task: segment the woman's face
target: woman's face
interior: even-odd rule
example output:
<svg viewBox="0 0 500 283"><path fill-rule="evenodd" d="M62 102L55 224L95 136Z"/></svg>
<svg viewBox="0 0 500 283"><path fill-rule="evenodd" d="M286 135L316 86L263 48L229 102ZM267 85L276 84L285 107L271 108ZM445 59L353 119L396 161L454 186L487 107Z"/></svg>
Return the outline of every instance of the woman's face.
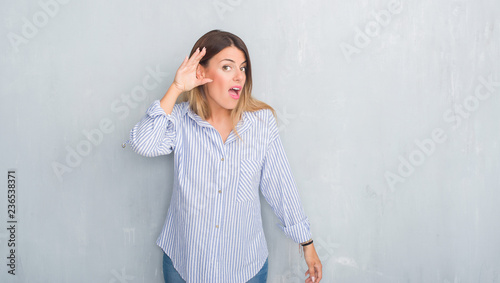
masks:
<svg viewBox="0 0 500 283"><path fill-rule="evenodd" d="M207 100L212 111L216 111L220 109L225 109L230 110L236 107L240 95L246 80L246 59L244 53L234 46L230 46L223 49L209 60L206 67L199 65L199 71L203 77L212 79L213 81L204 85L205 92L207 95Z"/></svg>

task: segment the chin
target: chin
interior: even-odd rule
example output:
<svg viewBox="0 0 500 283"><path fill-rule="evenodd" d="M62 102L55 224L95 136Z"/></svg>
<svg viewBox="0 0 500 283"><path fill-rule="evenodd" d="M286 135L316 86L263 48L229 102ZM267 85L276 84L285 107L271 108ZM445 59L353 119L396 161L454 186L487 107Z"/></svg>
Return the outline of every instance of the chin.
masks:
<svg viewBox="0 0 500 283"><path fill-rule="evenodd" d="M232 110L237 107L235 106L238 104L235 103L233 104L226 105L226 107L223 107L228 110Z"/></svg>

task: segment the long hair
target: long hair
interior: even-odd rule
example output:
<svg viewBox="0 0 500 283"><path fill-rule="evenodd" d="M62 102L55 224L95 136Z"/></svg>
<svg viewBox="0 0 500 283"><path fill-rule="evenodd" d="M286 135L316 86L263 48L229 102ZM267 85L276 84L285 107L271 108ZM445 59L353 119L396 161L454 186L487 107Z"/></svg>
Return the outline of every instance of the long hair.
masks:
<svg viewBox="0 0 500 283"><path fill-rule="evenodd" d="M263 109L270 109L277 120L277 116L275 110L269 105L252 97L251 93L252 89L252 82L251 63L248 50L244 42L237 36L231 33L219 30L212 30L203 35L194 45L190 53L189 59L197 48L207 47L204 57L200 60L199 64L205 67L208 65L208 61L226 47L233 46L237 48L243 52L247 61L246 66L246 80L235 108L231 110L231 119L233 124L232 128L236 135L241 139L236 129L236 125L242 117L244 111L252 112ZM211 117L211 114L206 95L204 89L204 85L200 85L187 92L182 93L179 101L189 101L189 106L191 110L205 120Z"/></svg>

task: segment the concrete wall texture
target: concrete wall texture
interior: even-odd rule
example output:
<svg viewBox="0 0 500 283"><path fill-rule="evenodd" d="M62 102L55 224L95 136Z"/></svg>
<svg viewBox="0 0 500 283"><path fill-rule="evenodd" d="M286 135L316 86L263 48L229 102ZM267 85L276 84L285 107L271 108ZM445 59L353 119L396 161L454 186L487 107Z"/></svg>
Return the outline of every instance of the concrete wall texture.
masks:
<svg viewBox="0 0 500 283"><path fill-rule="evenodd" d="M500 229L497 224L500 213L500 2L496 0L458 1L403 0L307 1L220 0L208 1L108 1L44 0L36 1L4 1L0 4L1 120L0 259L0 282L162 282L162 251L155 243L165 218L172 191L173 155L147 158L121 146L153 100L161 98L172 81L178 67L199 36L215 28L238 34L249 47L253 68L254 96L272 105L278 112L280 132L323 265L323 282L500 282ZM276 217L261 195L264 226L270 254L268 282L304 282L306 266L296 244L279 230Z"/></svg>

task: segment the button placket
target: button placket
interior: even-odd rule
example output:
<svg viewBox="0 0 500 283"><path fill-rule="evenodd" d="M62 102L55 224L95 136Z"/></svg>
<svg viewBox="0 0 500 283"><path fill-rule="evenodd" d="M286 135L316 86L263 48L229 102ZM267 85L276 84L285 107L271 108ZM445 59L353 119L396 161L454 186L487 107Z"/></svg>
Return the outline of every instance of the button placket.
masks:
<svg viewBox="0 0 500 283"><path fill-rule="evenodd" d="M216 212L216 219L215 227L218 232L222 221L223 205L223 200L222 189L224 185L224 177L225 179L224 173L226 165L227 162L224 162L224 157L223 155L220 159L219 168L219 172L222 172L219 177L219 181L217 185L218 186L217 191L217 198L215 206Z"/></svg>
<svg viewBox="0 0 500 283"><path fill-rule="evenodd" d="M223 160L224 162L224 157L222 157L221 160L221 166L223 170L225 164L224 164ZM219 197L222 192L222 189L220 188L218 189ZM225 170L220 171L222 172Z"/></svg>

